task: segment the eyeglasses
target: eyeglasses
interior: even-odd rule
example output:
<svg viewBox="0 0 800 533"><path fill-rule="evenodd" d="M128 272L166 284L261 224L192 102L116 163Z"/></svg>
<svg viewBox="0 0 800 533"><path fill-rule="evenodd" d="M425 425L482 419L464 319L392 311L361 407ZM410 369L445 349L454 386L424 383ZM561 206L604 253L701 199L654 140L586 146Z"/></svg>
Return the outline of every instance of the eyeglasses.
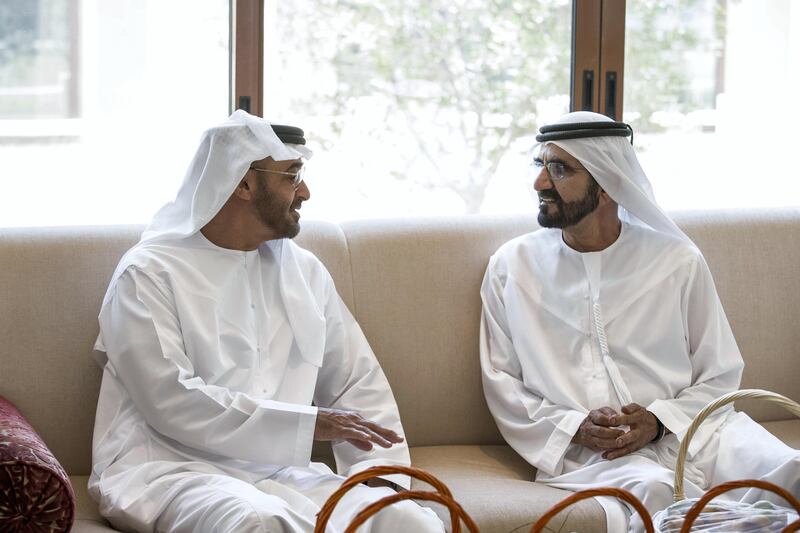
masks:
<svg viewBox="0 0 800 533"><path fill-rule="evenodd" d="M550 178L554 181L561 181L572 176L577 172L587 170L584 168L575 168L565 164L563 161L557 160L553 160L546 163L538 157L533 160L532 164L535 168L540 169L546 167Z"/></svg>
<svg viewBox="0 0 800 533"><path fill-rule="evenodd" d="M295 189L299 188L300 183L304 181L304 174L305 166L301 166L297 172L291 172L281 171L256 167L251 166L250 169L259 172L270 173L282 175L292 178L292 184Z"/></svg>

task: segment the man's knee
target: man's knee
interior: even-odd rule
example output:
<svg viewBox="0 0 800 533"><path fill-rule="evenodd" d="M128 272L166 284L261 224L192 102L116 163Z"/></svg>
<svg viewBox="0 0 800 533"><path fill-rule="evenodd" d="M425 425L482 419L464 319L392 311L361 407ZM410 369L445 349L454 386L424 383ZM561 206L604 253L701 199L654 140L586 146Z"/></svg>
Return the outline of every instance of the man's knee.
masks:
<svg viewBox="0 0 800 533"><path fill-rule="evenodd" d="M273 523L270 516L266 516L262 513L252 508L239 510L238 516L228 521L225 527L230 529L220 529L220 531L226 530L229 531L240 531L248 533L269 533L278 532L283 533L287 530L281 528L280 523Z"/></svg>
<svg viewBox="0 0 800 533"><path fill-rule="evenodd" d="M299 514L286 505L282 500L275 498L279 502L272 502L265 506L263 500L260 505L251 508L241 526L230 529L229 531L244 531L254 533L311 533L315 527L310 519Z"/></svg>
<svg viewBox="0 0 800 533"><path fill-rule="evenodd" d="M674 479L670 476L660 473L654 473L653 475L645 476L638 479L634 483L628 490L638 497L649 510L659 510L669 505L673 500L673 483Z"/></svg>
<svg viewBox="0 0 800 533"><path fill-rule="evenodd" d="M252 533L292 533L309 532L313 530L313 526L309 529L304 527L299 528L295 522L287 519L287 517L274 514L266 514L262 512L253 511L232 527L228 528L220 529L220 531L230 531Z"/></svg>
<svg viewBox="0 0 800 533"><path fill-rule="evenodd" d="M231 495L226 496L214 502L212 508L203 521L203 527L210 531L232 531L248 533L282 533L292 531L285 529L274 514L280 510L271 505L264 505L263 501L255 504L247 499Z"/></svg>
<svg viewBox="0 0 800 533"><path fill-rule="evenodd" d="M673 501L673 477L664 472L652 472L651 475L644 476L636 480L633 487L628 488L642 503L651 515L668 507ZM642 532L645 530L641 516L634 510L630 508L631 516L629 527L629 532Z"/></svg>
<svg viewBox="0 0 800 533"><path fill-rule="evenodd" d="M410 501L401 501L383 509L374 516L372 532L377 533L389 533L413 531L423 533L440 533L444 532L444 526L434 511Z"/></svg>
<svg viewBox="0 0 800 533"><path fill-rule="evenodd" d="M173 518L173 525L164 529L164 531L233 531L245 533L293 533L314 531L312 522L289 509L285 502L279 498L268 495L261 495L254 501L249 498L233 494L219 494L208 500L200 513L182 513L178 510L177 516Z"/></svg>

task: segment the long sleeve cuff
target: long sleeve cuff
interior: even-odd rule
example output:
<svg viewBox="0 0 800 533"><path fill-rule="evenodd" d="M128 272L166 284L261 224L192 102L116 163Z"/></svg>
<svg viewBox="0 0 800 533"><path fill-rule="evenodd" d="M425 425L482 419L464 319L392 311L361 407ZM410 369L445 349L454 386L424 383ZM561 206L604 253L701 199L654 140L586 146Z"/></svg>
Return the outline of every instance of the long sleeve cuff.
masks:
<svg viewBox="0 0 800 533"><path fill-rule="evenodd" d="M693 419L677 406L674 401L658 399L652 402L646 409L657 417L666 428L676 435L679 441L683 440ZM722 416L722 412L718 411L703 422L689 444L688 457L691 458L706 445L718 427L726 420L727 416Z"/></svg>
<svg viewBox="0 0 800 533"><path fill-rule="evenodd" d="M645 409L650 412L658 418L665 427L675 434L680 437L685 433L692 421L685 413L672 404L667 400L656 399Z"/></svg>
<svg viewBox="0 0 800 533"><path fill-rule="evenodd" d="M309 410L300 414L298 422L296 438L296 445L294 449L294 464L306 466L310 464L316 424L317 412L317 407L308 407Z"/></svg>
<svg viewBox="0 0 800 533"><path fill-rule="evenodd" d="M578 411L571 411L565 414L553 432L545 445L545 448L542 454L542 460L538 466L542 470L551 476L555 476L560 474L563 467L563 460L574 436L577 432L586 415Z"/></svg>

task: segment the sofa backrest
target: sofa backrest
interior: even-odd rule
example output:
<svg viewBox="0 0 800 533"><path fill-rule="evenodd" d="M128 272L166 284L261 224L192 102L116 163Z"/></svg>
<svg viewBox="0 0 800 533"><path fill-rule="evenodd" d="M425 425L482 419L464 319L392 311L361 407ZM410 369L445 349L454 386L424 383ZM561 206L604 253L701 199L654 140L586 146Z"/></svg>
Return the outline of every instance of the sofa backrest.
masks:
<svg viewBox="0 0 800 533"><path fill-rule="evenodd" d="M729 210L670 213L673 218L701 249L713 274L717 289L746 365L741 388L760 388L780 393L800 402L800 330L798 323L800 313L800 208L769 210ZM737 401L737 407L759 421L778 420L792 418L785 409L763 401Z"/></svg>
<svg viewBox="0 0 800 533"><path fill-rule="evenodd" d="M479 287L489 257L501 243L536 228L532 216L473 217L352 222L339 225L321 222L305 223L297 242L317 254L331 272L340 294L360 323L393 386L410 445L502 443L483 399L478 362ZM109 278L122 253L137 240L141 226L0 229L0 393L15 404L36 428L70 474L88 474L90 467L92 429L100 376L90 352L97 333L97 313ZM765 388L800 399L800 330L793 323L800 314L800 278L795 272L800 261L800 210L754 212L675 213L674 217L704 251L747 364L743 386ZM758 420L788 418L787 414L767 404L746 405L746 410Z"/></svg>

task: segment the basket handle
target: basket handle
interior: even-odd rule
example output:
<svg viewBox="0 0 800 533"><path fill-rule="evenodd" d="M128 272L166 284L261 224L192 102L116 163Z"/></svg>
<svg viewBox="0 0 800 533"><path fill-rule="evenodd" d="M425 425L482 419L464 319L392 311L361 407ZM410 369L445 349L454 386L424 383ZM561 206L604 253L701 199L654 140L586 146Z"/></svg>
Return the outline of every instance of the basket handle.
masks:
<svg viewBox="0 0 800 533"><path fill-rule="evenodd" d="M399 474L411 476L432 486L444 497L452 499L452 493L444 483L430 473L418 468L402 466L387 465L373 467L352 475L343 482L339 489L332 494L317 514L317 522L313 533L325 533L325 529L335 507L343 496L353 487L369 479L386 475ZM453 533L460 533L460 524L457 517L451 513Z"/></svg>
<svg viewBox="0 0 800 533"><path fill-rule="evenodd" d="M706 405L694 418L681 442L676 464L674 483L674 502L685 500L684 487L684 473L685 461L690 441L703 421L713 412L721 407L740 399L762 399L781 405L796 416L800 417L800 404L780 394L760 389L744 389L726 394Z"/></svg>
<svg viewBox="0 0 800 533"><path fill-rule="evenodd" d="M547 524L553 517L566 508L575 503L582 500L598 496L611 496L625 501L634 507L643 520L646 533L654 533L654 528L650 514L641 502L631 493L623 489L605 487L603 488L589 489L576 492L550 508L531 528L530 533L538 533L542 532Z"/></svg>
<svg viewBox="0 0 800 533"><path fill-rule="evenodd" d="M382 509L402 500L415 499L434 501L447 506L451 514L454 533L460 531L460 520L463 520L470 532L475 533L479 533L476 523L473 520L453 498L440 493L428 491L407 491L385 497L371 504L355 516L350 525L346 528L345 533L355 533L360 526L373 515Z"/></svg>
<svg viewBox="0 0 800 533"><path fill-rule="evenodd" d="M686 514L680 533L689 533L693 524L704 508L713 498L726 492L740 488L751 487L759 488L770 491L779 495L792 505L797 512L800 513L800 503L791 493L772 483L760 480L743 480L739 481L733 481L720 484L706 492L690 509ZM786 526L781 533L788 533L792 531L797 531L800 526L800 519Z"/></svg>

